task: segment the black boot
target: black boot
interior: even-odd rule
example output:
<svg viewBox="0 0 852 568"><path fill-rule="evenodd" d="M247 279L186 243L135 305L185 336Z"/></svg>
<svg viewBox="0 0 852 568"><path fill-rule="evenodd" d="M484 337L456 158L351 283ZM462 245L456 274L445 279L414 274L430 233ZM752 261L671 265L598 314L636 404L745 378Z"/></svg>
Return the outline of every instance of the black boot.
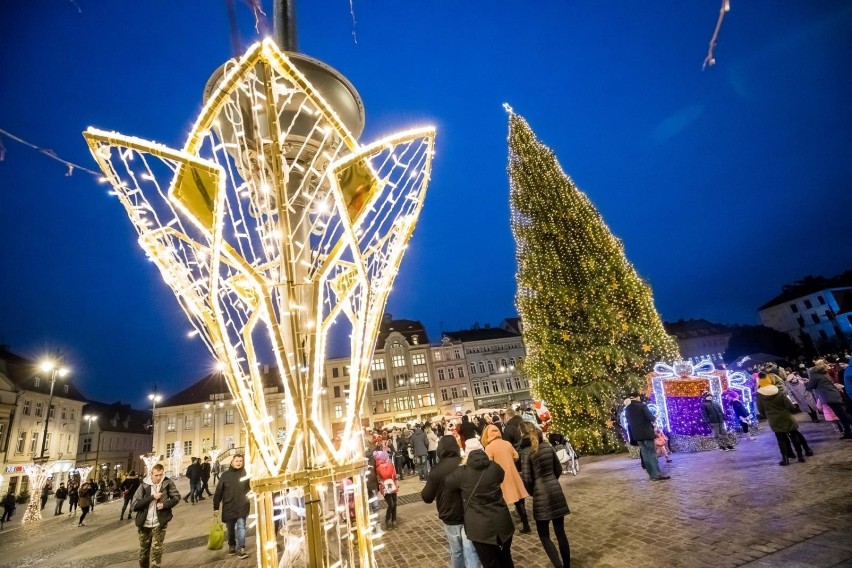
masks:
<svg viewBox="0 0 852 568"><path fill-rule="evenodd" d="M522 499L515 503L515 507L519 517L522 523L522 528L520 533L527 534L531 532L531 530L528 518L527 512L524 505L524 500Z"/></svg>
<svg viewBox="0 0 852 568"><path fill-rule="evenodd" d="M790 463L789 458L785 455L782 460L782 461L779 462L779 465L784 466L788 466Z"/></svg>

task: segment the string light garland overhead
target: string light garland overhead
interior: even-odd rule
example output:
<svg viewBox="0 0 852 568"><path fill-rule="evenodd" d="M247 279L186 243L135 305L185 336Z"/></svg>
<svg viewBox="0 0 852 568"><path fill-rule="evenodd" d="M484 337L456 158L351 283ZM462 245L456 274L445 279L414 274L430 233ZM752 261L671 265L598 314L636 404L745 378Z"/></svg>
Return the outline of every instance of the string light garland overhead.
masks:
<svg viewBox="0 0 852 568"><path fill-rule="evenodd" d="M3 129L0 129L0 162L4 161L5 157L5 148L2 143L2 137L6 137L32 149L33 149L46 156L67 166L66 176L71 176L76 168L77 169L98 177L100 179L104 178L102 174L98 172L59 157L53 150L38 146Z"/></svg>
<svg viewBox="0 0 852 568"><path fill-rule="evenodd" d="M244 422L248 442L246 463L254 501L258 564L266 568L280 566L374 566L380 528L367 506L366 469L360 414L369 382L369 367L382 314L408 241L418 220L430 176L435 132L432 127L413 128L362 146L346 115L339 112L299 67L308 57L283 52L269 39L224 66L210 87L206 102L182 150L92 127L83 135L139 235L139 243L173 291L196 331L222 366L223 375ZM339 448L333 442L323 392L327 337L332 325L349 331L351 359L349 368L350 390ZM269 416L259 358L274 358L283 393L285 434L280 440ZM352 505L353 518L338 511L340 500ZM284 524L277 533L275 520Z"/></svg>

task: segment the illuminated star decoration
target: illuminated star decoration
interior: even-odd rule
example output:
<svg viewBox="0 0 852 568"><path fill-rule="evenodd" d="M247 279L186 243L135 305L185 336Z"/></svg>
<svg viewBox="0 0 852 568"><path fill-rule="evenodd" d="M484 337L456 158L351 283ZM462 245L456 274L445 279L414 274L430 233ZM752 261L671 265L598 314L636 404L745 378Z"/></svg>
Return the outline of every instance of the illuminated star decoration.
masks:
<svg viewBox="0 0 852 568"><path fill-rule="evenodd" d="M96 159L139 234L139 243L173 291L198 333L218 361L245 424L248 439L247 462L256 510L258 564L266 567L285 565L335 566L374 566L374 517L368 513L360 413L369 382L369 365L386 300L422 207L434 152L434 128L414 128L362 147L332 107L271 40L265 40L228 67L203 108L182 151L120 134L90 129L84 134ZM327 336L334 322L340 333L350 332L350 387L340 448L336 450L323 417L324 405L321 395ZM259 367L262 358L274 358L284 394L285 437L279 440L272 426ZM295 525L288 524L283 547L278 541L273 521L276 494L302 504L291 509L303 511ZM345 478L354 479L355 526L336 513L338 492Z"/></svg>

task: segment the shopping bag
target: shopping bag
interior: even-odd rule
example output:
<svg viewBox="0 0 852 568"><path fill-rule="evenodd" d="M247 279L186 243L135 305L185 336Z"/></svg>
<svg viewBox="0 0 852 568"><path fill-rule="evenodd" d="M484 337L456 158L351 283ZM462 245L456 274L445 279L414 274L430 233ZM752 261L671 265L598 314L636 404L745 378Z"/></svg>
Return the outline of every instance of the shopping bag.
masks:
<svg viewBox="0 0 852 568"><path fill-rule="evenodd" d="M224 541L224 526L223 524L215 514L210 527L207 548L210 550L219 550L223 547Z"/></svg>

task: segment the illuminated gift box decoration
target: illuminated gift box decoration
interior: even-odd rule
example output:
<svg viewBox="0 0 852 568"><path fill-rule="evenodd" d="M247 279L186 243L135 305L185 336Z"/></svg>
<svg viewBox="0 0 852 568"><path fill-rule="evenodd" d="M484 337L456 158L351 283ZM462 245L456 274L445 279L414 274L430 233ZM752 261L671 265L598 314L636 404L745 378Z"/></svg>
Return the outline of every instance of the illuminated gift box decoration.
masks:
<svg viewBox="0 0 852 568"><path fill-rule="evenodd" d="M688 361L677 361L671 366L659 361L654 368L654 372L648 375L648 391L656 409L657 425L668 433L674 450L691 451L715 448L715 443L711 438L712 430L702 417L702 394L708 391L725 412L729 431L734 433L739 427L731 406L732 393L736 392L747 409L753 414L752 380L742 373L716 369L711 361L705 360L696 365Z"/></svg>

